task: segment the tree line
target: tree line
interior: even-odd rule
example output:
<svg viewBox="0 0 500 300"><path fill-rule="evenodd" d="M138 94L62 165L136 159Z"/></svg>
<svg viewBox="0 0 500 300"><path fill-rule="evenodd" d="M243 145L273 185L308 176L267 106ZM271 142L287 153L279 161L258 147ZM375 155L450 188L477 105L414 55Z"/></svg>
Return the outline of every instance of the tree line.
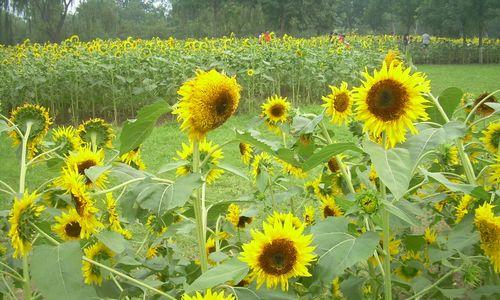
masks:
<svg viewBox="0 0 500 300"><path fill-rule="evenodd" d="M272 31L279 35L288 34L296 36L307 36L329 34L334 32L372 34L419 34L426 32L432 35L455 37L462 37L465 43L468 37L500 37L500 1L496 0L0 0L0 44L15 44L27 39L38 42L59 42L65 38L76 34L83 40L132 37L143 38L159 37L164 38L171 36L178 38L197 37L218 37L233 33L239 36L255 36L265 31Z"/></svg>

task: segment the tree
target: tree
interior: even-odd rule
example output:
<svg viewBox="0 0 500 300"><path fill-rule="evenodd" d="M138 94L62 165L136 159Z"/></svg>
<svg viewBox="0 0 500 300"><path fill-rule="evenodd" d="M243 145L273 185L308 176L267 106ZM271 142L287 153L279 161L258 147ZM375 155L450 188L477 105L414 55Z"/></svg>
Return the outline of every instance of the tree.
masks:
<svg viewBox="0 0 500 300"><path fill-rule="evenodd" d="M61 35L64 23L69 9L73 2L73 0L32 0L28 3L33 9L35 19L40 21L39 23L44 31L48 37L50 41L54 42L58 42L62 40L62 35Z"/></svg>

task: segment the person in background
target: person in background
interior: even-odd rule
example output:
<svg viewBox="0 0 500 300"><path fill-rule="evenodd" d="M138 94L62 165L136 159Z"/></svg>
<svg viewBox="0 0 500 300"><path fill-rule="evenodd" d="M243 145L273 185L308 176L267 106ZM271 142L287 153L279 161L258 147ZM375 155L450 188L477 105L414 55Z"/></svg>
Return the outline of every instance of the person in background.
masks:
<svg viewBox="0 0 500 300"><path fill-rule="evenodd" d="M430 35L426 33L425 32L422 36L422 45L425 49L426 48L429 46L430 42Z"/></svg>

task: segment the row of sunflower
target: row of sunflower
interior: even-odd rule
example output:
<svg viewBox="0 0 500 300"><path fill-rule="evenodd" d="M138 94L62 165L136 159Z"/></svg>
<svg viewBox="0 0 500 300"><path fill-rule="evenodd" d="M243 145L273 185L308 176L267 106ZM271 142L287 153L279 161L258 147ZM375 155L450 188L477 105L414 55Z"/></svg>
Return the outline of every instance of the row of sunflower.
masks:
<svg viewBox="0 0 500 300"><path fill-rule="evenodd" d="M48 135L52 121L48 111L40 105L26 104L12 111L10 118L2 116L1 131L6 131L20 150L20 176L18 191L1 180L1 190L12 203L8 220L3 225L10 243L5 246L2 276L6 293L15 298L23 291L23 298L118 298L155 297L192 299L355 298L444 298L461 293L466 299L499 294L495 287L500 269L500 217L496 211L500 167L498 107L494 93L486 93L474 99L457 88L449 88L438 99L430 93L430 84L424 74L412 72L396 52L390 52L379 68L364 72L361 84L353 89L346 83L331 87L319 113L303 112L283 97L273 94L262 106L262 112L244 129L235 129L235 135L219 146L210 140L210 135L234 114L242 100L241 87L235 78L215 70L199 71L178 90L180 100L172 109L188 139L181 146L174 161L156 173L149 172L140 158L141 145L156 122L168 109L168 103L160 101L141 109L136 120L127 122L122 129L119 148L113 147L114 135L112 126L100 119L92 119L75 128L70 126L56 128ZM238 199L207 200L207 185L216 186L219 179L228 171L248 180L253 192ZM58 175L35 189L26 182L26 170L37 162L58 170ZM230 147L237 143L247 172L222 164L224 147ZM175 169L175 179L162 176Z"/></svg>

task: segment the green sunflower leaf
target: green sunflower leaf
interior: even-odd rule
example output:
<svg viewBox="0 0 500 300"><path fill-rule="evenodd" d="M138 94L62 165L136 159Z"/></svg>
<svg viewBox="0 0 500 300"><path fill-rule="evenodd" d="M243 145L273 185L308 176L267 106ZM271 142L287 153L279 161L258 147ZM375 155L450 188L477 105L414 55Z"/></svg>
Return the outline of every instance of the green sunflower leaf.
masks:
<svg viewBox="0 0 500 300"><path fill-rule="evenodd" d="M233 258L209 270L196 279L191 285L186 288L186 293L191 293L198 290L204 290L226 282L230 281L235 284L241 281L248 273L249 269L246 263L240 261L237 257L233 257Z"/></svg>

